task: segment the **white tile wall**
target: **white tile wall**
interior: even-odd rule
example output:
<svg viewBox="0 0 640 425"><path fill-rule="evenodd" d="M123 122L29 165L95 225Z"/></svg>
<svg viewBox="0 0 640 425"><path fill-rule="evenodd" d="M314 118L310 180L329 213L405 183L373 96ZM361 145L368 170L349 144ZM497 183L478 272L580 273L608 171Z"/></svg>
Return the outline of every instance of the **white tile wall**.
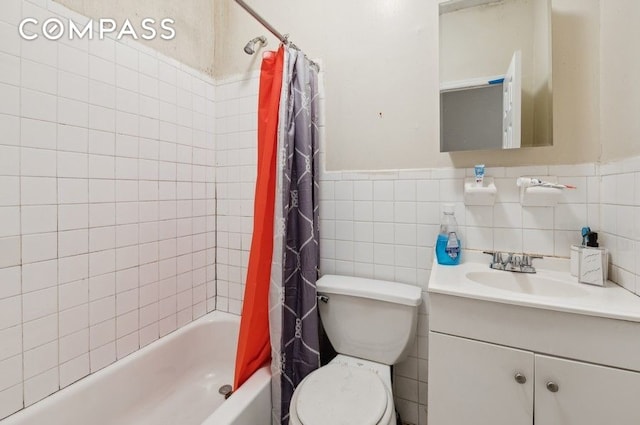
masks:
<svg viewBox="0 0 640 425"><path fill-rule="evenodd" d="M637 260L640 256L640 157L603 165L600 189L601 215L601 225L599 235L601 245L609 248L611 259L610 278L632 292L640 295L640 267Z"/></svg>
<svg viewBox="0 0 640 425"><path fill-rule="evenodd" d="M216 179L217 203L217 309L240 314L244 292L245 280L253 227L253 203L255 188L257 160L257 116L258 74L254 73L248 76L219 82L216 94Z"/></svg>
<svg viewBox="0 0 640 425"><path fill-rule="evenodd" d="M20 41L16 27L23 15L85 19L50 1L4 0L0 28L0 222L0 419L102 368L215 308L215 81L136 43L107 40Z"/></svg>

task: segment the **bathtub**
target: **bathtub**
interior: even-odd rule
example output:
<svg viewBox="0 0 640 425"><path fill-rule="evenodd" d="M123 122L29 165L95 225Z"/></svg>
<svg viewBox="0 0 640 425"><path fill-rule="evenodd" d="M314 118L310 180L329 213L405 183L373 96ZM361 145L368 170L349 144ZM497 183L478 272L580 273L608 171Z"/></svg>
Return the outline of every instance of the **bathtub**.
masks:
<svg viewBox="0 0 640 425"><path fill-rule="evenodd" d="M239 317L220 312L213 312L143 348L129 356L85 378L41 401L1 421L0 425L196 425L271 425L271 396L269 367L265 366L254 374L246 383L227 400L218 391L223 384L232 384L239 325Z"/></svg>

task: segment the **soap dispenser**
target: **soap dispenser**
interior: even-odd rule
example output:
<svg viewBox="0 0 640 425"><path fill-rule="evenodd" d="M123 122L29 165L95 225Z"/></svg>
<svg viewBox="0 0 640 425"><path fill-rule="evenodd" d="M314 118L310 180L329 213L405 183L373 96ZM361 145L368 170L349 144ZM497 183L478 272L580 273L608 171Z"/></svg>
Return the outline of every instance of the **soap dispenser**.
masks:
<svg viewBox="0 0 640 425"><path fill-rule="evenodd" d="M438 263L442 265L457 265L460 263L461 251L461 244L457 233L458 229L457 221L454 214L454 204L445 204L443 210L443 214L440 226L440 230L437 238L435 251Z"/></svg>

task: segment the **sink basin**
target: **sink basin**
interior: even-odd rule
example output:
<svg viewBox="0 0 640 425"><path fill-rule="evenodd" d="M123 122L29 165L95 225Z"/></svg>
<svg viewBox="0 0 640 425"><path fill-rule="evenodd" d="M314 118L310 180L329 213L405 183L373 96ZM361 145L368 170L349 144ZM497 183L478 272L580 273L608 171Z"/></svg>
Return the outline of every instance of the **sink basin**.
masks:
<svg viewBox="0 0 640 425"><path fill-rule="evenodd" d="M546 297L580 297L587 296L589 293L586 289L576 284L571 283L539 276L534 274L529 274L506 272L473 271L466 273L466 277L473 282L496 289L518 293Z"/></svg>
<svg viewBox="0 0 640 425"><path fill-rule="evenodd" d="M495 308L509 306L527 307L534 310L551 311L640 323L640 297L611 282L607 282L603 287L580 284L570 273L569 260L562 258L548 258L536 260L537 274L528 274L500 271L489 268L487 256L479 251L466 250L459 265L454 267L441 265L434 259L428 287L432 309L438 302L443 311L454 311L452 305L457 305L463 309L483 309L485 305L491 305ZM478 316L477 312L471 316Z"/></svg>

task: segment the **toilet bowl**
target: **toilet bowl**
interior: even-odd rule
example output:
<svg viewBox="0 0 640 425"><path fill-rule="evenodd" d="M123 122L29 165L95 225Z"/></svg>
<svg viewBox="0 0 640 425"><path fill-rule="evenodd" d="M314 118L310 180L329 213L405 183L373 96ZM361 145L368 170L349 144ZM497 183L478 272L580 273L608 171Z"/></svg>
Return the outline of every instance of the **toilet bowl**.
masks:
<svg viewBox="0 0 640 425"><path fill-rule="evenodd" d="M325 366L308 375L299 385L294 393L290 406L290 425L353 425L395 425L395 411L391 387L390 366L346 356L339 355Z"/></svg>
<svg viewBox="0 0 640 425"><path fill-rule="evenodd" d="M421 301L421 288L398 283L350 277L327 275L317 281L317 293L323 297L317 306L327 335L338 354L331 362L308 375L297 387L291 400L289 414L289 425L395 425L396 417L391 384L391 366L405 358L415 337L417 321L417 308Z"/></svg>

